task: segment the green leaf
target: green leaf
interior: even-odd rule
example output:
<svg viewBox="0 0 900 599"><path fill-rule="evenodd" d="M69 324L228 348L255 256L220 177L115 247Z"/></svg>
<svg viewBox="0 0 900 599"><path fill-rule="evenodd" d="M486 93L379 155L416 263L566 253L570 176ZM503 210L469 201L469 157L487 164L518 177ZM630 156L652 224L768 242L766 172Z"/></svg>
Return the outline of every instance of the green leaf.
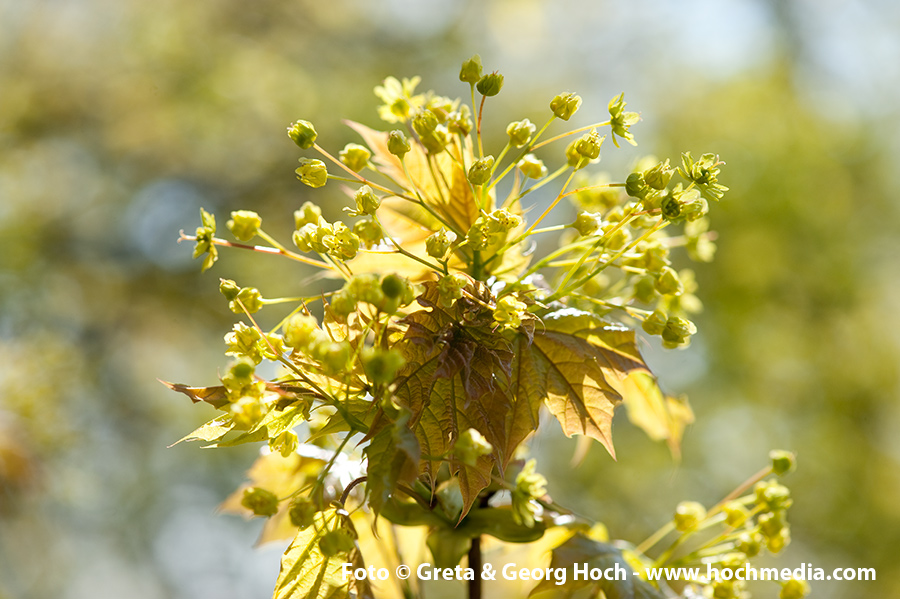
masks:
<svg viewBox="0 0 900 599"><path fill-rule="evenodd" d="M313 525L299 531L282 557L281 568L272 599L349 599L351 587L356 597L369 599L373 597L371 589L366 581L358 581L351 578L344 580L341 565L350 561L354 567L363 567L358 548L354 542L352 550L327 555L320 546L322 539L335 533L344 534L355 541L356 535L347 513L333 508L316 514Z"/></svg>
<svg viewBox="0 0 900 599"><path fill-rule="evenodd" d="M230 415L220 415L169 446L171 447L185 441L202 440L200 441L214 442L220 440L229 432L234 429L235 423Z"/></svg>
<svg viewBox="0 0 900 599"><path fill-rule="evenodd" d="M416 436L408 427L409 413L404 411L395 422L379 431L371 440L365 451L367 459L367 491L370 506L375 513L379 512L382 506L392 495L399 483L403 482L410 483L417 477L419 470L420 447Z"/></svg>
<svg viewBox="0 0 900 599"><path fill-rule="evenodd" d="M272 409L250 430L232 439L214 444L207 447L231 447L252 442L264 441L274 437L287 430L291 429L308 419L309 403L303 402L281 410Z"/></svg>
<svg viewBox="0 0 900 599"><path fill-rule="evenodd" d="M619 549L609 544L592 539L582 533L577 533L552 551L550 568L565 568L567 572L564 585L557 585L555 579L542 580L531 592L530 596L549 590L554 590L558 592L562 589L573 591L591 585L599 591L603 591L605 599L665 599L664 594L639 577L635 575ZM626 571L625 580L607 580L605 576L601 581L593 582L581 576L576 581L574 569L577 564L581 569L585 563L589 570L596 568L604 570L618 566Z"/></svg>

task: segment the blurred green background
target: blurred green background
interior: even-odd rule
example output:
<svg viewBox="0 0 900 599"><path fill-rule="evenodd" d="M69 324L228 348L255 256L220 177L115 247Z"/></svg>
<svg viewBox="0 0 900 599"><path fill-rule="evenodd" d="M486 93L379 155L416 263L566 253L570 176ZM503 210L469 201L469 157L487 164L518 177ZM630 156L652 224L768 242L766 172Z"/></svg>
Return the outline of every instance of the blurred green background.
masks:
<svg viewBox="0 0 900 599"><path fill-rule="evenodd" d="M711 213L720 244L715 263L695 267L705 308L696 342L685 352L646 351L670 393L689 393L698 418L687 434L681 464L618 417L618 464L597 448L576 473L549 478L555 500L606 522L613 536L638 541L662 524L681 498L713 502L763 464L770 447L796 450L801 468L786 481L794 491L793 540L778 565L878 567L877 583L814 583L815 598L900 597L900 571L894 565L900 538L900 342L900 254L898 108L900 101L900 9L893 1L711 0L610 2L602 0L284 1L0 0L0 598L269 597L283 546L252 548L259 524L214 514L215 506L242 480L255 448L203 452L196 444L165 448L211 414L163 388L155 379L211 385L224 362L222 337L234 320L216 290L219 275L277 294L290 291L308 273L300 267L231 252L202 277L187 244L175 244L179 229L193 231L201 205L220 217L239 207L258 211L275 234L290 231L292 211L309 196L293 175L297 154L283 128L298 117L315 121L325 147L336 151L353 138L341 118L378 125L372 88L388 75L423 75L423 86L453 96L467 91L456 80L459 62L476 52L507 78L494 110L540 122L550 97L567 89L581 93L585 125L620 91L645 120L634 129L643 151L676 158L681 150L718 152L727 163L722 181L733 190ZM534 445L542 472L566 472L573 447L550 426ZM640 153L625 151L609 164L625 165Z"/></svg>

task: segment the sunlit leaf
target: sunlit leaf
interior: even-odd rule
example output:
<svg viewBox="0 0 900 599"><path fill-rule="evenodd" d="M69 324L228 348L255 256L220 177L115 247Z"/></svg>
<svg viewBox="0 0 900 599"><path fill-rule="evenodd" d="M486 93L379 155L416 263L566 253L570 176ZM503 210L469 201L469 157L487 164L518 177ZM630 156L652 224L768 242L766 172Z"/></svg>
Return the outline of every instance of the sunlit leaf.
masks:
<svg viewBox="0 0 900 599"><path fill-rule="evenodd" d="M356 534L349 517L343 511L332 508L316 514L314 524L299 531L282 557L281 569L276 584L273 599L349 599L353 590L357 598L373 598L368 582L342 576L342 563L352 563L354 567L363 567L356 540ZM351 548L330 555L322 546L322 539L333 533L346 535L352 542Z"/></svg>
<svg viewBox="0 0 900 599"><path fill-rule="evenodd" d="M160 382L170 389L182 393L191 399L193 403L205 402L208 403L217 409L221 409L229 403L224 386L202 387L192 387L187 385L172 383L160 380Z"/></svg>
<svg viewBox="0 0 900 599"><path fill-rule="evenodd" d="M173 446L185 441L199 440L210 442L214 442L221 439L232 430L236 427L233 418L226 414L218 416L209 422L203 425L171 445Z"/></svg>
<svg viewBox="0 0 900 599"><path fill-rule="evenodd" d="M652 439L658 441L665 439L674 457L680 456L680 443L685 427L694 421L694 415L686 399L679 399L664 395L652 375L644 372L633 372L625 379L622 393L630 421L643 430Z"/></svg>

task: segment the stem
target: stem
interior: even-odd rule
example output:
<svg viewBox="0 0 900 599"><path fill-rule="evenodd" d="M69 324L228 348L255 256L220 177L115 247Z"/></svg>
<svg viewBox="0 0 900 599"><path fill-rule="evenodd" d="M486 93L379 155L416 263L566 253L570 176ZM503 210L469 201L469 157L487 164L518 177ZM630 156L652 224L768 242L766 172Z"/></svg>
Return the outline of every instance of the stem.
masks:
<svg viewBox="0 0 900 599"><path fill-rule="evenodd" d="M334 271L334 267L326 263L318 261L284 249L273 247L244 244L213 237L210 241L215 245L225 247L230 247L249 250L276 255L281 255L302 263ZM196 241L196 236L186 235L181 230L178 242L183 240L190 241Z"/></svg>
<svg viewBox="0 0 900 599"><path fill-rule="evenodd" d="M362 476L352 481L348 485L344 490L342 494L339 502L343 505L345 504L348 497L353 488L367 480L367 476Z"/></svg>
<svg viewBox="0 0 900 599"><path fill-rule="evenodd" d="M561 200L564 196L566 189L571 182L576 172L577 171L573 170L563 187L554 201L548 207L525 232L525 236L532 232L535 228L550 212Z"/></svg>
<svg viewBox="0 0 900 599"><path fill-rule="evenodd" d="M579 128L570 131L556 136L531 147L531 150L533 150L558 140L577 133L610 124L608 120L603 122L597 123Z"/></svg>
<svg viewBox="0 0 900 599"><path fill-rule="evenodd" d="M475 574L472 579L468 583L468 599L482 599L482 585L481 576L482 566L481 537L477 536L472 539L468 554L468 567L473 569Z"/></svg>

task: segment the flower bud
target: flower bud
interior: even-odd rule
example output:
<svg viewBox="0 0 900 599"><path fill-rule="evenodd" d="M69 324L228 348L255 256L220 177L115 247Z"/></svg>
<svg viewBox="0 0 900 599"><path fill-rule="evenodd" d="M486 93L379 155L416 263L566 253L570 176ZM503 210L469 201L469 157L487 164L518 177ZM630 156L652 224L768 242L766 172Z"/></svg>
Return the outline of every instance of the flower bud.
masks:
<svg viewBox="0 0 900 599"><path fill-rule="evenodd" d="M421 110L413 117L412 124L414 131L421 137L425 137L434 132L439 124L439 122L435 114L429 110Z"/></svg>
<svg viewBox="0 0 900 599"><path fill-rule="evenodd" d="M660 271L655 283L655 287L658 292L663 295L681 295L684 291L684 286L679 277L677 272L672 268L668 266L664 266Z"/></svg>
<svg viewBox="0 0 900 599"><path fill-rule="evenodd" d="M480 432L473 428L470 428L459 435L454 446L453 451L459 461L470 466L475 466L478 459L483 456L490 455L493 451L493 447Z"/></svg>
<svg viewBox="0 0 900 599"><path fill-rule="evenodd" d="M285 343L289 346L298 349L307 349L321 331L314 316L302 314L294 314L283 327Z"/></svg>
<svg viewBox="0 0 900 599"><path fill-rule="evenodd" d="M496 322L510 328L516 328L520 326L522 321L522 317L527 308L526 304L517 300L513 295L507 295L497 300L497 305L493 313L493 317Z"/></svg>
<svg viewBox="0 0 900 599"><path fill-rule="evenodd" d="M779 594L779 599L801 599L810 593L810 588L807 582L800 579L792 578L785 582L784 582L781 590Z"/></svg>
<svg viewBox="0 0 900 599"><path fill-rule="evenodd" d="M674 523L677 530L683 532L696 528L706 517L706 508L701 504L694 501L682 501L676 508L674 516Z"/></svg>
<svg viewBox="0 0 900 599"><path fill-rule="evenodd" d="M760 530L767 539L778 536L786 527L785 515L785 511L776 511L761 514L757 520Z"/></svg>
<svg viewBox="0 0 900 599"><path fill-rule="evenodd" d="M690 321L680 317L670 316L661 335L664 341L676 345L684 345L697 330L695 325Z"/></svg>
<svg viewBox="0 0 900 599"><path fill-rule="evenodd" d="M665 311L656 308L642 323L642 327L644 331L651 335L660 335L664 329L668 318Z"/></svg>
<svg viewBox="0 0 900 599"><path fill-rule="evenodd" d="M603 224L601 213L581 212L577 216L575 221L569 226L577 230L580 235L586 237L592 235L600 229Z"/></svg>
<svg viewBox="0 0 900 599"><path fill-rule="evenodd" d="M406 361L401 353L394 349L385 350L368 347L361 352L361 358L367 378L374 384L386 384L393 381L398 373L406 363Z"/></svg>
<svg viewBox="0 0 900 599"><path fill-rule="evenodd" d="M643 176L645 183L651 187L658 190L662 190L666 188L676 169L670 167L670 162L667 158L664 162L660 162L650 169L644 171Z"/></svg>
<svg viewBox="0 0 900 599"><path fill-rule="evenodd" d="M765 483L758 483L755 489L757 501L765 506L769 511L776 512L789 508L792 504L792 500L790 497L790 492L788 488L773 480Z"/></svg>
<svg viewBox="0 0 900 599"><path fill-rule="evenodd" d="M757 532L742 533L738 538L735 547L745 554L749 559L759 554L763 546L765 539Z"/></svg>
<svg viewBox="0 0 900 599"><path fill-rule="evenodd" d="M567 92L554 97L550 104L550 109L557 118L568 121L580 106L582 101L581 97L571 92Z"/></svg>
<svg viewBox="0 0 900 599"><path fill-rule="evenodd" d="M238 240L243 241L250 241L256 234L261 225L261 219L256 212L243 210L231 212L232 219L227 222L227 227Z"/></svg>
<svg viewBox="0 0 900 599"><path fill-rule="evenodd" d="M321 160L315 159L299 158L301 166L295 170L297 177L305 184L313 188L319 188L326 184L328 175L326 165Z"/></svg>
<svg viewBox="0 0 900 599"><path fill-rule="evenodd" d="M289 136L301 149L308 149L313 146L317 137L317 133L312 123L304 120L298 120L290 125L287 130Z"/></svg>
<svg viewBox="0 0 900 599"><path fill-rule="evenodd" d="M565 150L565 154L568 166L574 167L577 170L588 164L588 160L577 151L576 146L580 140L576 140L567 145Z"/></svg>
<svg viewBox="0 0 900 599"><path fill-rule="evenodd" d="M791 536L789 528L785 527L780 530L776 535L767 538L766 543L767 550L773 554L778 554L791 543Z"/></svg>
<svg viewBox="0 0 900 599"><path fill-rule="evenodd" d="M314 516L317 511L315 506L309 498L305 497L298 497L291 502L288 512L291 523L302 530L313 524L314 520Z"/></svg>
<svg viewBox="0 0 900 599"><path fill-rule="evenodd" d="M501 208L494 211L489 214L489 229L491 233L500 232L505 233L521 225L523 221L521 217L504 208Z"/></svg>
<svg viewBox="0 0 900 599"><path fill-rule="evenodd" d="M485 157L474 161L470 168L469 167L467 178L472 185L482 185L490 180L491 172L494 162L493 156L487 156Z"/></svg>
<svg viewBox="0 0 900 599"><path fill-rule="evenodd" d="M296 451L299 445L299 441L297 435L291 430L286 430L274 437L269 439L269 447L271 451L280 453L284 457L286 458Z"/></svg>
<svg viewBox="0 0 900 599"><path fill-rule="evenodd" d="M345 372L349 369L350 364L351 352L350 345L346 342L326 342L315 347L313 353L313 357L321 362L325 372L329 374L335 374Z"/></svg>
<svg viewBox="0 0 900 599"><path fill-rule="evenodd" d="M621 94L611 100L608 106L610 117L610 124L612 131L612 137L614 144L618 147L616 136L620 136L632 145L636 145L633 134L630 133L629 127L640 120L639 114L634 112L624 112L625 103L623 98L625 94Z"/></svg>
<svg viewBox="0 0 900 599"><path fill-rule="evenodd" d="M730 527L736 528L744 524L749 516L749 513L745 507L740 502L732 501L725 505L723 509L726 516L725 524Z"/></svg>
<svg viewBox="0 0 900 599"><path fill-rule="evenodd" d="M255 313L263 306L261 294L257 288L241 288L235 299L228 304L231 311L237 314L243 314L245 309L250 313Z"/></svg>
<svg viewBox="0 0 900 599"><path fill-rule="evenodd" d="M244 490L241 501L241 505L253 512L253 515L269 517L276 514L278 510L278 499L276 495L269 491L260 487L251 487Z"/></svg>
<svg viewBox="0 0 900 599"><path fill-rule="evenodd" d="M504 79L503 75L497 72L495 72L484 76L479 79L476 85L478 92L488 97L497 95L501 90L503 85Z"/></svg>
<svg viewBox="0 0 900 599"><path fill-rule="evenodd" d="M476 54L469 59L463 62L461 68L459 76L460 81L472 84L478 83L482 76L482 71L483 67L480 55Z"/></svg>
<svg viewBox="0 0 900 599"><path fill-rule="evenodd" d="M774 450L769 453L769 457L772 462L772 467L773 473L779 476L792 472L796 467L796 458L794 453L782 450Z"/></svg>
<svg viewBox="0 0 900 599"><path fill-rule="evenodd" d="M470 280L465 276L459 273L452 273L441 278L438 284L439 299L443 308L450 308L456 300L462 297L464 289Z"/></svg>
<svg viewBox="0 0 900 599"><path fill-rule="evenodd" d="M381 288L383 293L386 298L394 300L395 299L400 301L401 305L407 305L412 302L414 298L412 285L406 277L391 273L384 276L381 280Z"/></svg>
<svg viewBox="0 0 900 599"><path fill-rule="evenodd" d="M258 399L254 397L246 396L233 403L229 407L229 412L236 426L240 430L250 430L262 419L264 415L262 407Z"/></svg>
<svg viewBox="0 0 900 599"><path fill-rule="evenodd" d="M220 282L219 290L229 302L234 300L238 295L240 288L233 280L221 279Z"/></svg>
<svg viewBox="0 0 900 599"><path fill-rule="evenodd" d="M357 208L357 213L371 215L375 214L380 205L381 201L375 194L370 186L366 185L362 185L357 191L354 196Z"/></svg>
<svg viewBox="0 0 900 599"><path fill-rule="evenodd" d="M533 154L528 154L519 162L518 167L524 176L535 180L543 178L547 175L547 169L541 160L540 160Z"/></svg>
<svg viewBox="0 0 900 599"><path fill-rule="evenodd" d="M353 231L360 240L361 244L367 248L371 248L383 240L384 236L384 232L375 220L369 218L365 218L356 222L353 227Z"/></svg>
<svg viewBox="0 0 900 599"><path fill-rule="evenodd" d="M388 136L387 147L389 152L401 159L410 151L411 147L407 138L403 131L399 130L392 130Z"/></svg>
<svg viewBox="0 0 900 599"><path fill-rule="evenodd" d="M321 209L316 205L308 201L302 205L300 209L294 212L295 229L300 229L303 225L308 224L318 225L321 219Z"/></svg>
<svg viewBox="0 0 900 599"><path fill-rule="evenodd" d="M595 128L593 129L581 137L576 143L575 148L576 152L585 158L593 160L599 157L602 144L606 136L600 137Z"/></svg>
<svg viewBox="0 0 900 599"><path fill-rule="evenodd" d="M354 143L348 143L339 154L339 158L342 163L353 171L358 172L364 168L368 163L371 153L367 147Z"/></svg>
<svg viewBox="0 0 900 599"><path fill-rule="evenodd" d="M445 229L441 230L429 236L426 240L425 244L428 255L438 260L444 259L451 245L455 242L457 238L456 234Z"/></svg>
<svg viewBox="0 0 900 599"><path fill-rule="evenodd" d="M471 118L471 112L467 104L462 104L457 111L451 112L448 116L448 131L452 134L466 136L473 130L473 124Z"/></svg>
<svg viewBox="0 0 900 599"><path fill-rule="evenodd" d="M520 121L513 122L508 125L506 132L510 139L511 145L518 148L527 144L529 140L536 130L536 126L530 122L527 118Z"/></svg>
<svg viewBox="0 0 900 599"><path fill-rule="evenodd" d="M626 179L626 187L625 185L626 192L629 196L641 199L647 195L648 190L644 178L644 174L640 172L632 172Z"/></svg>

